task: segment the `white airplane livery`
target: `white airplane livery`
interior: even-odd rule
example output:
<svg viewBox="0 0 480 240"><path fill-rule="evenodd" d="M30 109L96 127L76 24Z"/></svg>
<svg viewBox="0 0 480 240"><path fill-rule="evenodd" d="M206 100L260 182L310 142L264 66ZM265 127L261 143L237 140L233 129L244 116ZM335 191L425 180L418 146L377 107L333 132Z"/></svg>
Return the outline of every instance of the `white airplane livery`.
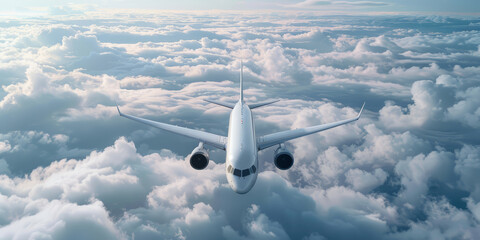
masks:
<svg viewBox="0 0 480 240"><path fill-rule="evenodd" d="M277 145L279 145L274 154L274 163L276 167L282 170L287 170L293 165L294 157L286 147L283 142L332 128L358 120L363 110L365 103L356 117L331 123L303 128L284 131L257 137L255 133L255 128L253 116L251 110L260 107L277 102L278 100L264 102L252 104L245 103L243 96L243 63L240 73L240 96L239 101L235 104L210 100L205 101L232 109L230 116L228 133L227 137L192 129L172 125L154 121L122 113L117 105L117 110L121 116L150 126L198 140L200 143L186 160L194 169L199 170L206 168L209 162L209 156L208 151L204 148L204 144L212 146L226 151L226 176L229 184L234 191L240 194L244 194L250 191L255 183L259 172L258 151Z"/></svg>

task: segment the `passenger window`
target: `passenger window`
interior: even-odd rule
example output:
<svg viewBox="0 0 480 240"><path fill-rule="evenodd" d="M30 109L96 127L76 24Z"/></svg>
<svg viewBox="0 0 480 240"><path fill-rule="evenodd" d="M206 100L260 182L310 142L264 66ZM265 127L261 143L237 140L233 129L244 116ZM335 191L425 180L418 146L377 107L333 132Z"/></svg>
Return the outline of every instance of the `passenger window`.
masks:
<svg viewBox="0 0 480 240"><path fill-rule="evenodd" d="M234 174L236 176L241 177L241 170L237 169L234 169L233 175Z"/></svg>
<svg viewBox="0 0 480 240"><path fill-rule="evenodd" d="M246 177L246 176L250 175L249 169L245 169L243 170L242 171L242 177Z"/></svg>
<svg viewBox="0 0 480 240"><path fill-rule="evenodd" d="M254 164L251 168L252 173L255 173L256 172L256 168Z"/></svg>

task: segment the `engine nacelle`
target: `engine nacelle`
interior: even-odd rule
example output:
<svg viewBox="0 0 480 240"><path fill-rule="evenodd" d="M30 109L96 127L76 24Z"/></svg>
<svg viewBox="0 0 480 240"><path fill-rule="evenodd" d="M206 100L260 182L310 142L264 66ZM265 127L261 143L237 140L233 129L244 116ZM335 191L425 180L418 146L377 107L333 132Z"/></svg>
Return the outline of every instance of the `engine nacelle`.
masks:
<svg viewBox="0 0 480 240"><path fill-rule="evenodd" d="M203 148L203 144L201 141L200 143L192 152L190 156L189 161L191 167L197 170L201 170L206 168L208 166L209 160L209 155L207 150Z"/></svg>
<svg viewBox="0 0 480 240"><path fill-rule="evenodd" d="M281 144L275 151L274 159L274 163L277 168L282 170L286 170L292 167L292 166L294 162L294 158L293 156L284 145L285 144Z"/></svg>

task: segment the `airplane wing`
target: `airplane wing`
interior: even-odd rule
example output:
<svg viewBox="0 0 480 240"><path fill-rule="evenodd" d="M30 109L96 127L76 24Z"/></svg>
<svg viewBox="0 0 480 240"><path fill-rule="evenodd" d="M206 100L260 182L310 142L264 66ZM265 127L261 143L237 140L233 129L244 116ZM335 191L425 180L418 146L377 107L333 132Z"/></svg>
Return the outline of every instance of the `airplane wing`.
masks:
<svg viewBox="0 0 480 240"><path fill-rule="evenodd" d="M184 136L196 139L207 144L223 150L225 150L227 141L226 137L214 134L192 129L187 128L154 121L134 116L122 113L117 104L117 109L120 115L121 116L144 124L167 131Z"/></svg>
<svg viewBox="0 0 480 240"><path fill-rule="evenodd" d="M267 135L257 138L257 145L259 150L261 150L284 142L290 140L322 131L355 121L359 119L364 107L365 103L364 103L359 113L356 117L332 123L325 124L309 127L299 129L289 130L284 131Z"/></svg>

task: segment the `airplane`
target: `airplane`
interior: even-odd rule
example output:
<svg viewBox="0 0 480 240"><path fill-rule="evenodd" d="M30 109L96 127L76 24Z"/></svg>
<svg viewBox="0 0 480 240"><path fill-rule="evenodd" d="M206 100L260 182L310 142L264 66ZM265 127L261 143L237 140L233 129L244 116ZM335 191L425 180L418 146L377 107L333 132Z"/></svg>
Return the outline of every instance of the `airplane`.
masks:
<svg viewBox="0 0 480 240"><path fill-rule="evenodd" d="M255 133L255 128L253 116L251 110L257 108L265 106L280 101L277 100L248 104L244 101L243 74L243 62L240 71L240 94L238 102L234 104L232 103L210 100L204 100L210 103L215 104L232 109L230 115L228 133L227 137L202 131L168 124L154 121L122 113L117 104L117 109L120 116L157 128L170 132L192 138L198 140L199 144L186 159L189 163L191 167L197 170L203 170L208 166L209 160L209 156L208 151L204 148L204 144L226 151L226 162L225 167L227 180L233 191L240 194L244 194L250 191L253 187L259 174L258 159L258 152L264 149L277 145L278 147L274 153L274 163L277 168L281 170L286 170L292 167L294 160L292 153L285 147L285 142L294 139L329 129L355 121L359 119L365 105L364 102L360 111L356 117L331 123L324 124L303 128L283 131L262 136L257 137Z"/></svg>

